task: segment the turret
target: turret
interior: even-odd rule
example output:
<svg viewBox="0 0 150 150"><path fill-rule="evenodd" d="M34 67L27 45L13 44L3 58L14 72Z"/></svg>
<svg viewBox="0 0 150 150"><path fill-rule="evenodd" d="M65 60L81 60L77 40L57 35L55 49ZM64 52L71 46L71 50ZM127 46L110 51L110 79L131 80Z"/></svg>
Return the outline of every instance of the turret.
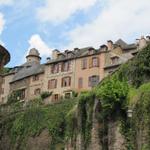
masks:
<svg viewBox="0 0 150 150"><path fill-rule="evenodd" d="M34 48L30 50L28 55L26 56L27 62L33 62L40 63L41 58L40 55L40 54L37 49Z"/></svg>
<svg viewBox="0 0 150 150"><path fill-rule="evenodd" d="M143 35L142 37L141 35L141 39L139 39L139 49L140 49L144 48L147 44L146 40Z"/></svg>
<svg viewBox="0 0 150 150"><path fill-rule="evenodd" d="M0 44L0 69L10 61L10 55L8 51L2 46Z"/></svg>

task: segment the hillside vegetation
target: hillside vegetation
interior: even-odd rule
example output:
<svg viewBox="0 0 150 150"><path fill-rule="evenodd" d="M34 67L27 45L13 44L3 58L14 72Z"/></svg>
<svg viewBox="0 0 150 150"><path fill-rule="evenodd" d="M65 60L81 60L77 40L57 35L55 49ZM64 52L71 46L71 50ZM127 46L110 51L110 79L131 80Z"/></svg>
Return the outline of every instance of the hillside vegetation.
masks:
<svg viewBox="0 0 150 150"><path fill-rule="evenodd" d="M83 92L77 97L73 97L72 99L64 100L57 104L45 106L43 103L41 98L37 98L34 102L25 106L17 101L1 106L0 131L0 149L20 149L35 149L29 146L29 137L34 141L34 138L40 137L42 132L44 131L48 132L49 138L47 149L61 150L67 147L74 149L93 149L92 144L93 143L98 143L98 149L95 144L95 150L100 149L106 150L110 149L115 150L115 144L120 140L117 136L114 140L110 138L110 133L116 135L109 126L116 123L119 128L119 131L123 140L122 150L150 150L150 76L150 44L147 47L140 51L136 57L120 67L117 71L105 79L96 87L91 91ZM127 116L127 112L130 108L133 112L133 115L131 119ZM98 126L94 126L97 122ZM117 131L117 128L113 129Z"/></svg>

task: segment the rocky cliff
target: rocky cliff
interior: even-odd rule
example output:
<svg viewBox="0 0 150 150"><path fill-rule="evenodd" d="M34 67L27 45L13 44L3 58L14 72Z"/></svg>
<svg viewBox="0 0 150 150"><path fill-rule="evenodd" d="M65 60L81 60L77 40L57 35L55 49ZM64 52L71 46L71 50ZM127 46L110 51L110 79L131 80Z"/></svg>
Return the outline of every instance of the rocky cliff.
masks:
<svg viewBox="0 0 150 150"><path fill-rule="evenodd" d="M150 45L149 45L141 51L136 57L120 67L115 73L105 79L96 87L91 91L83 92L77 97L71 98L73 99L64 100L60 103L53 105L44 106L42 98L38 98L29 104L23 104L15 101L15 95L11 96L8 104L1 106L0 119L0 149L5 150L39 150L49 150L47 149L56 150L133 150L150 150L150 74ZM133 113L128 115L129 110Z"/></svg>

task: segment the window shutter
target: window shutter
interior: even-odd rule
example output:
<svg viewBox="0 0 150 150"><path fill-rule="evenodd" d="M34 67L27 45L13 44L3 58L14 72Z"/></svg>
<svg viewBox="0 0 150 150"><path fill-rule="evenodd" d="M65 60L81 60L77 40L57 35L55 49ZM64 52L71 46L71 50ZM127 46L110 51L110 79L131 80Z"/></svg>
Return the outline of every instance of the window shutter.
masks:
<svg viewBox="0 0 150 150"><path fill-rule="evenodd" d="M57 88L57 80L55 78L55 88Z"/></svg>
<svg viewBox="0 0 150 150"><path fill-rule="evenodd" d="M93 63L92 58L90 58L89 61L89 68L93 67L92 66L92 61Z"/></svg>
<svg viewBox="0 0 150 150"><path fill-rule="evenodd" d="M91 77L89 77L88 85L90 88L91 84Z"/></svg>
<svg viewBox="0 0 150 150"><path fill-rule="evenodd" d="M99 67L99 58L97 56L97 67Z"/></svg>

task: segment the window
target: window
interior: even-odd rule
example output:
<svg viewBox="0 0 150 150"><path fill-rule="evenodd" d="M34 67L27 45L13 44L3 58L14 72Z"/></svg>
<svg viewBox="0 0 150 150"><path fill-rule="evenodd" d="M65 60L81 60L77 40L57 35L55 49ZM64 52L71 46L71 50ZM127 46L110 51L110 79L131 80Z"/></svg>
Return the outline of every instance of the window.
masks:
<svg viewBox="0 0 150 150"><path fill-rule="evenodd" d="M25 99L25 89L21 89L23 90L20 90L20 94L19 98L22 100Z"/></svg>
<svg viewBox="0 0 150 150"><path fill-rule="evenodd" d="M53 94L52 99L53 102L57 102L59 99L59 95L57 94Z"/></svg>
<svg viewBox="0 0 150 150"><path fill-rule="evenodd" d="M71 97L71 93L69 92L67 93L65 93L65 98L68 99Z"/></svg>
<svg viewBox="0 0 150 150"><path fill-rule="evenodd" d="M61 68L62 72L66 72L70 70L71 68L71 62L69 61L62 63L62 70Z"/></svg>
<svg viewBox="0 0 150 150"><path fill-rule="evenodd" d="M38 81L39 80L39 76L38 75L34 75L33 77L33 81Z"/></svg>
<svg viewBox="0 0 150 150"><path fill-rule="evenodd" d="M57 80L56 79L52 79L48 81L48 89L52 89L57 88Z"/></svg>
<svg viewBox="0 0 150 150"><path fill-rule="evenodd" d="M80 77L78 81L78 87L81 88L83 87L83 78Z"/></svg>
<svg viewBox="0 0 150 150"><path fill-rule="evenodd" d="M83 58L82 61L82 69L86 69L87 67L87 58Z"/></svg>
<svg viewBox="0 0 150 150"><path fill-rule="evenodd" d="M66 77L62 78L62 87L67 87L71 85L71 77Z"/></svg>
<svg viewBox="0 0 150 150"><path fill-rule="evenodd" d="M94 54L94 48L89 48L88 53L90 55Z"/></svg>
<svg viewBox="0 0 150 150"><path fill-rule="evenodd" d="M39 88L34 90L34 95L39 95L41 93L41 89Z"/></svg>
<svg viewBox="0 0 150 150"><path fill-rule="evenodd" d="M53 64L51 67L51 72L52 74L60 72L59 71L59 64Z"/></svg>
<svg viewBox="0 0 150 150"><path fill-rule="evenodd" d="M89 87L93 87L99 83L99 76L95 75L91 76L89 78Z"/></svg>
<svg viewBox="0 0 150 150"><path fill-rule="evenodd" d="M67 57L69 58L73 56L73 53L69 52L68 51Z"/></svg>
<svg viewBox="0 0 150 150"><path fill-rule="evenodd" d="M117 57L112 57L111 60L111 64L115 64L118 63L119 58Z"/></svg>
<svg viewBox="0 0 150 150"><path fill-rule="evenodd" d="M98 67L99 65L99 61L98 57L93 57L92 60L92 67Z"/></svg>

